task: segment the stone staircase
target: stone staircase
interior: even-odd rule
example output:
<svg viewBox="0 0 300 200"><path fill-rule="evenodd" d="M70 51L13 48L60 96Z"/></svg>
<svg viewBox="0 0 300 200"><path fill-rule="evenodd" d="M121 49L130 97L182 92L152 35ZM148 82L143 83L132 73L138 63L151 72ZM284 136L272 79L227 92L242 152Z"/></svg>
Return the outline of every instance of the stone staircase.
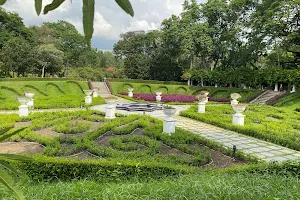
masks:
<svg viewBox="0 0 300 200"><path fill-rule="evenodd" d="M95 89L97 89L98 94L103 97L108 96L112 95L111 94L105 82L92 82L91 85L92 83L92 88Z"/></svg>
<svg viewBox="0 0 300 200"><path fill-rule="evenodd" d="M280 96L284 94L284 92L277 92L270 90L265 91L263 94L260 95L255 99L250 102L250 104L259 104L263 105L266 104L267 101L279 95Z"/></svg>

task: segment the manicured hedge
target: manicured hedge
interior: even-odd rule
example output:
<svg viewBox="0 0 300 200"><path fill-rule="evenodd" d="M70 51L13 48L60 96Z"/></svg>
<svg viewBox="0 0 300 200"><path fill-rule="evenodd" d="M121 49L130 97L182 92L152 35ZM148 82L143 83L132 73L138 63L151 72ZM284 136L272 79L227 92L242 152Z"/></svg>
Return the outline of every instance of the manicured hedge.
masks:
<svg viewBox="0 0 300 200"><path fill-rule="evenodd" d="M79 79L69 78L41 78L39 77L35 78L31 77L33 78L28 78L24 77L26 78L0 78L0 81L61 81L74 80L79 81Z"/></svg>
<svg viewBox="0 0 300 200"><path fill-rule="evenodd" d="M25 172L33 181L68 181L76 179L88 179L95 180L100 182L128 180L133 178L146 179L153 178L157 179L165 177L197 172L198 169L190 167L170 165L171 164L160 164L153 162L138 163L138 162L127 160L129 161L115 160L110 161L102 160L79 160L59 158L53 158L42 156L35 156L34 161L18 162L13 163L21 170Z"/></svg>
<svg viewBox="0 0 300 200"><path fill-rule="evenodd" d="M109 80L109 81L114 82L121 82L134 83L138 83L155 84L159 84L176 85L187 85L187 83L185 82L168 81L163 81L153 80L149 80L133 79L120 79L112 78L110 79Z"/></svg>

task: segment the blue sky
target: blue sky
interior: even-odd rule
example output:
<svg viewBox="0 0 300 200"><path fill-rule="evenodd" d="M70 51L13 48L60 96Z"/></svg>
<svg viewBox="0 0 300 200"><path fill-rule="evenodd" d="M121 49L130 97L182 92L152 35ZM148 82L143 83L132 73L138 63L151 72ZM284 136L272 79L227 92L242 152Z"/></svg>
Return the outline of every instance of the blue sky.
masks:
<svg viewBox="0 0 300 200"><path fill-rule="evenodd" d="M103 50L112 50L114 43L118 41L120 34L128 31L145 30L145 31L159 28L162 21L174 14L178 15L182 10L182 4L185 0L131 0L135 12L135 16L133 18L121 10L115 2L114 0L96 0L94 31L92 42L93 47ZM65 20L71 23L82 33L82 24L81 20L82 16L82 0L76 0L67 0L62 4L60 8L45 15L37 16L34 9L34 0L8 0L6 4L3 6L6 10L16 12L22 17L26 26L35 25L39 25L45 22L54 22L58 20ZM52 1L50 0L43 0L44 6Z"/></svg>

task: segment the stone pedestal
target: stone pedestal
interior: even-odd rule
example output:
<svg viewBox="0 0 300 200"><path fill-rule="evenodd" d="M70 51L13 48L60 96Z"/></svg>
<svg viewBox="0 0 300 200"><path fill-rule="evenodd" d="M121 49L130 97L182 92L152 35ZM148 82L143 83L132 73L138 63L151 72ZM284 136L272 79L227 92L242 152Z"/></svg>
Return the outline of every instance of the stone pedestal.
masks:
<svg viewBox="0 0 300 200"><path fill-rule="evenodd" d="M86 96L85 99L85 103L87 104L91 104L92 102L92 97L90 96Z"/></svg>
<svg viewBox="0 0 300 200"><path fill-rule="evenodd" d="M113 105L108 105L104 108L106 109L106 113L105 118L108 119L112 119L116 118L115 115L115 106Z"/></svg>
<svg viewBox="0 0 300 200"><path fill-rule="evenodd" d="M176 120L174 118L170 117L166 117L164 120L163 125L163 131L164 133L168 133L170 135L173 133L175 133L175 124Z"/></svg>
<svg viewBox="0 0 300 200"><path fill-rule="evenodd" d="M27 104L29 108L30 109L34 109L34 100L32 97L29 102Z"/></svg>
<svg viewBox="0 0 300 200"><path fill-rule="evenodd" d="M198 105L198 113L205 113L205 107L206 103L204 102L199 102Z"/></svg>
<svg viewBox="0 0 300 200"><path fill-rule="evenodd" d="M215 84L215 88L219 87L217 86L219 85Z"/></svg>
<svg viewBox="0 0 300 200"><path fill-rule="evenodd" d="M95 91L93 93L93 98L94 98L98 97L98 93L99 92Z"/></svg>
<svg viewBox="0 0 300 200"><path fill-rule="evenodd" d="M233 117L232 121L233 125L237 125L244 126L244 121L245 115L244 115L240 113L237 113L232 115Z"/></svg>
<svg viewBox="0 0 300 200"><path fill-rule="evenodd" d="M28 110L29 106L27 105L22 105L18 107L19 109L19 116L21 117L30 115L29 114L29 108Z"/></svg>
<svg viewBox="0 0 300 200"><path fill-rule="evenodd" d="M133 96L133 92L128 92L128 96L132 98Z"/></svg>
<svg viewBox="0 0 300 200"><path fill-rule="evenodd" d="M294 84L292 87L291 93L295 93L296 91L296 86Z"/></svg>
<svg viewBox="0 0 300 200"><path fill-rule="evenodd" d="M157 95L156 97L156 101L159 102L161 102L162 97Z"/></svg>
<svg viewBox="0 0 300 200"><path fill-rule="evenodd" d="M235 100L231 100L231 105L237 105L238 103L238 101L234 99Z"/></svg>
<svg viewBox="0 0 300 200"><path fill-rule="evenodd" d="M276 83L275 86L274 91L277 92L278 92L278 83Z"/></svg>

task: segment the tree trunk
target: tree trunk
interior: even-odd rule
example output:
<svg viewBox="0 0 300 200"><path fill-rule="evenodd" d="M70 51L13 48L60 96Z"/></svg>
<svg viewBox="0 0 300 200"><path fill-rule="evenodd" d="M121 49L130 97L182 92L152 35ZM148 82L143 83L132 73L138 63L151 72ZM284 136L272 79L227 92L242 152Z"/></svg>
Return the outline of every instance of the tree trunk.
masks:
<svg viewBox="0 0 300 200"><path fill-rule="evenodd" d="M40 77L44 78L45 68L45 66L43 66L42 71L42 76Z"/></svg>

